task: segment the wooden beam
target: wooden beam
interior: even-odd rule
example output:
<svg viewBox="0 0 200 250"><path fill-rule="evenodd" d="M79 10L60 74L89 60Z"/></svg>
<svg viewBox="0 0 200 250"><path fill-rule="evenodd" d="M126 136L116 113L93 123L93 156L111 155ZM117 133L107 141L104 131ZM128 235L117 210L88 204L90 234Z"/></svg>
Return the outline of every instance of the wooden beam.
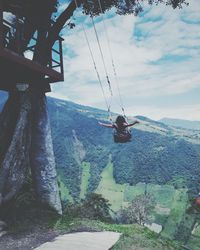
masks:
<svg viewBox="0 0 200 250"><path fill-rule="evenodd" d="M64 40L60 39L59 40L59 45L60 57L60 61L61 73L63 76L64 79L64 72L63 57L62 42Z"/></svg>
<svg viewBox="0 0 200 250"><path fill-rule="evenodd" d="M56 80L57 81L63 81L63 75L60 73L47 67L43 66L42 65L38 63L23 57L14 52L4 48L0 52L0 60L7 60L11 62L11 63L15 63L22 66L23 67L28 70L30 70L34 73L41 75L45 75Z"/></svg>

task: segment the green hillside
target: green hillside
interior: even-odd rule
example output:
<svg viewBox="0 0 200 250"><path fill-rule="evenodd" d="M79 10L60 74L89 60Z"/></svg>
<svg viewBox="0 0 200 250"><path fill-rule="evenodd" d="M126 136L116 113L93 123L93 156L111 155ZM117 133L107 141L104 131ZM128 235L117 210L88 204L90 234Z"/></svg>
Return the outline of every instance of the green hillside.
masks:
<svg viewBox="0 0 200 250"><path fill-rule="evenodd" d="M133 138L132 142L125 144L113 144L112 131L98 125L98 120L107 120L107 113L101 110L83 106L69 102L48 98L48 103L52 132L60 193L64 205L68 202L74 202L84 198L87 193L96 192L101 194L110 201L113 210L117 211L122 207L126 207L137 195L142 194L146 191L153 194L156 201L156 205L151 217L151 221L163 226L161 235L182 241L189 237L195 221L194 217L186 214L190 199L195 197L199 191L200 171L199 173L200 161L200 146L199 133L196 131L179 128L168 127L167 125L149 119L145 117L136 117L140 120L140 124L132 128ZM196 239L193 235L190 240L192 245Z"/></svg>
<svg viewBox="0 0 200 250"><path fill-rule="evenodd" d="M111 130L98 126L97 118L102 120L106 120L106 112L100 110L50 98L48 101L49 105L49 110L52 127L52 131L56 161L58 172L63 176L63 180L73 198L78 199L85 194L86 190L82 182L83 168L82 162L86 162L91 166L85 180L88 183L87 192L95 191L100 182L102 172L109 162L109 155L112 155L113 173L116 183L135 185L140 182L145 183L149 183L162 185L171 182L174 186L181 185L186 185L193 194L197 194L199 190L197 185L200 179L199 166L200 168L200 140L196 139L196 131L194 132L181 129L173 129L163 124L143 117L139 117L141 124L132 129L133 133L133 142L121 145L113 143ZM180 178L184 181L180 185Z"/></svg>
<svg viewBox="0 0 200 250"><path fill-rule="evenodd" d="M124 195L124 194L126 187L127 184L117 184L114 179L113 176L113 166L111 162L110 161L104 170L101 175L101 180L95 192L100 194L104 197L110 201L112 208L114 211L118 211L119 210L121 206L125 206Z"/></svg>
<svg viewBox="0 0 200 250"><path fill-rule="evenodd" d="M156 205L154 211L152 215L152 222L157 224L162 225L163 229L162 231L162 235L168 238L174 238L177 231L177 227L182 221L185 215L188 204L188 197L186 188L175 189L172 185L164 185L152 184L138 183L137 185L131 186L129 184L125 184L121 185L116 183L113 177L113 166L110 161L107 166L104 170L101 175L101 180L98 187L95 192L100 194L104 197L110 201L113 210L116 212L122 207L126 207L137 195L144 194L145 191L153 195L156 201Z"/></svg>
<svg viewBox="0 0 200 250"><path fill-rule="evenodd" d="M82 172L81 185L80 190L81 188L80 195L80 199L84 199L87 193L88 188L89 184L90 174L90 164L86 162L83 162L82 165Z"/></svg>
<svg viewBox="0 0 200 250"><path fill-rule="evenodd" d="M83 227L89 231L111 231L118 232L122 234L119 240L116 245L112 247L112 250L128 250L133 249L144 250L148 249L149 250L181 250L181 245L173 241L167 240L158 234L152 232L146 228L140 226L135 224L133 225L126 225L108 224L97 221L94 221L86 219L72 219L64 218L56 223L55 227L61 230L66 231L66 227L69 232L73 232L80 231Z"/></svg>
<svg viewBox="0 0 200 250"><path fill-rule="evenodd" d="M200 180L200 174L199 170L200 164L200 142L199 135L196 131L173 128L145 117L137 117L142 122L132 129L133 135L133 139L131 143L121 145L113 143L112 135L112 131L98 125L98 120L107 120L107 113L101 110L51 98L48 98L48 102L56 162L58 172L73 199L78 199L86 193L96 190L100 182L102 172L109 162L109 156L112 155L113 173L116 183L121 184L129 184L132 186L138 183L149 183L162 185L170 183L176 187L186 186L191 194L195 195L199 192L198 188L198 184ZM90 165L89 169L86 174L83 167L84 162ZM1 92L0 95L2 102L7 98ZM86 175L84 180L82 183L82 175Z"/></svg>
<svg viewBox="0 0 200 250"><path fill-rule="evenodd" d="M133 200L136 195L144 193L145 189L154 195L156 200L156 206L151 217L151 221L164 227L161 234L166 237L182 241L188 238L193 227L194 221L194 217L185 215L188 207L188 194L193 198L198 192L198 185L200 178L199 168L200 166L200 142L195 131L173 128L167 126L159 122L156 122L144 117L137 117L142 122L132 130L133 134L133 142L121 145L113 143L111 130L103 128L98 125L97 119L106 120L106 112L88 107L53 99L49 99L49 108L57 167L59 173L73 200L78 200L82 198L89 192L96 192L101 194L110 201L113 210L116 211L122 206L126 207L131 200Z"/></svg>
<svg viewBox="0 0 200 250"><path fill-rule="evenodd" d="M191 249L198 249L196 250L200 249L200 227L199 223L196 223L192 232L192 234L189 240L188 245Z"/></svg>

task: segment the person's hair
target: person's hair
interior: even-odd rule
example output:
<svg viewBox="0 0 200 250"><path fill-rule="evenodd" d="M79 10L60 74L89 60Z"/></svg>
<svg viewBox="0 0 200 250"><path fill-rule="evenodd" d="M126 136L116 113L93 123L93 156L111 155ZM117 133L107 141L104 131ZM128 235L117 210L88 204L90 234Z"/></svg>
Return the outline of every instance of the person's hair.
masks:
<svg viewBox="0 0 200 250"><path fill-rule="evenodd" d="M126 122L125 118L121 115L119 115L118 117L117 115L116 121L115 121L117 125L121 125Z"/></svg>

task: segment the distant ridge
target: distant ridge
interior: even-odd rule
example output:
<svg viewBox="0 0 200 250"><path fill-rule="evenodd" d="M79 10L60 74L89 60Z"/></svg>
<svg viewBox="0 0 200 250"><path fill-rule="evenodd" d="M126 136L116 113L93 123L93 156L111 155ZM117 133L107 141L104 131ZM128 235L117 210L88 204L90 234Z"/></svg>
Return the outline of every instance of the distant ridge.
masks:
<svg viewBox="0 0 200 250"><path fill-rule="evenodd" d="M167 118L163 118L158 121L161 122L165 124L170 126L174 126L183 128L196 130L200 130L200 121L194 121L179 119Z"/></svg>
<svg viewBox="0 0 200 250"><path fill-rule="evenodd" d="M144 116L138 115L134 118L136 118L145 122L157 125L163 128L170 129L168 126L173 126L186 129L199 130L200 130L200 121L193 121L181 119L171 118L165 118L165 117L161 119L156 121ZM69 101L48 97L49 101L54 103L57 106L64 105L65 107L66 105L68 110L77 110L81 111L88 113L90 117L93 117L99 119L104 118L104 120L107 116L107 111L105 110L100 109L88 106L86 106ZM6 100L8 95L7 96L7 92L1 91L0 92L0 111L2 110L3 104ZM115 113L113 113L113 117L114 116L118 115ZM129 115L130 119L134 117Z"/></svg>

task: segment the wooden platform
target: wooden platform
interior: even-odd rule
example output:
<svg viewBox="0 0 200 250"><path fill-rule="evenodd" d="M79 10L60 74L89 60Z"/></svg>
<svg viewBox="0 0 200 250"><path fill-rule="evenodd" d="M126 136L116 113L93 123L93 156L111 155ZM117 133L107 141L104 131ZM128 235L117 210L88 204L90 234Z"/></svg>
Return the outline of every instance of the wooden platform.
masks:
<svg viewBox="0 0 200 250"><path fill-rule="evenodd" d="M52 83L62 81L64 80L63 74L56 71L50 68L46 67L43 66L38 63L23 57L12 51L5 48L1 48L3 49L0 49L0 89L3 90L8 90L14 85L12 84L21 83L28 83L30 84L35 82L38 78L38 77L42 77L46 80L44 82Z"/></svg>
<svg viewBox="0 0 200 250"><path fill-rule="evenodd" d="M63 39L59 36L55 42L51 49L51 57L49 60L49 66L44 66L26 57L26 53L32 53L34 56L35 49L37 42L37 35L30 38L30 45L26 48L25 57L19 53L15 52L16 50L8 49L13 47L9 46L13 39L13 30L15 36L14 41L16 44L16 46L19 45L18 49L19 51L21 41L22 43L23 32L22 23L18 20L20 22L13 23L3 19L3 10L5 12L2 0L0 0L0 90L6 90L8 91L13 88L16 84L23 83L29 84L40 85L44 83L45 86L49 86L49 83L59 82L64 80L63 60L62 47L62 43Z"/></svg>

